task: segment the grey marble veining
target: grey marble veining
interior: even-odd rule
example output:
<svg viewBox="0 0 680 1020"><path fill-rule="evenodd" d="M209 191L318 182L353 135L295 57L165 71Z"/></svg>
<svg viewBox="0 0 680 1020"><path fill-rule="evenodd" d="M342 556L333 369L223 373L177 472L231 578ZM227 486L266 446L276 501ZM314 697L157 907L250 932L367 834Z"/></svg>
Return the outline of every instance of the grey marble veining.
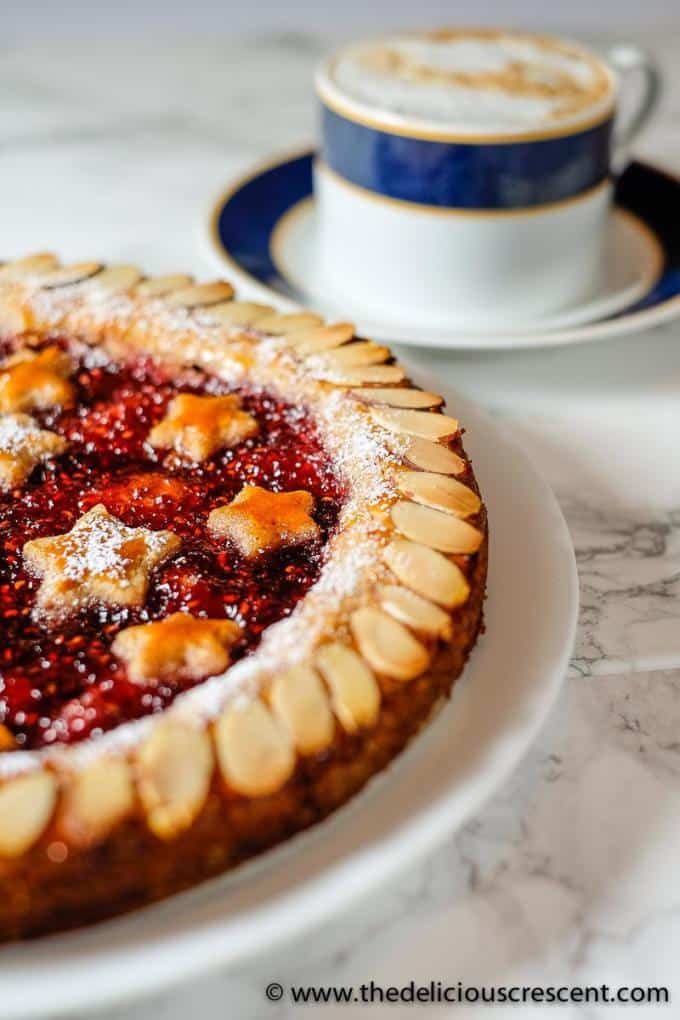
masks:
<svg viewBox="0 0 680 1020"><path fill-rule="evenodd" d="M646 335L560 351L454 356L418 353L424 368L444 374L453 387L488 408L527 450L556 490L577 548L582 600L579 633L568 679L547 725L519 768L481 813L434 854L356 908L262 960L128 1009L108 1012L109 1020L178 1020L183 1016L296 1019L301 1013L289 1003L266 1004L265 982L329 984L437 979L482 984L521 983L668 984L680 1003L677 957L680 946L680 884L677 879L680 811L680 322ZM124 47L113 41L61 41L58 48L40 42L4 50L0 62L0 177L2 188L2 255L53 247L69 258L101 254L140 262L153 272L193 268L198 275L215 272L203 235L209 201L232 177L275 149L306 143L315 133L310 69L330 41L298 35L241 43L220 39L169 44L133 39ZM656 121L641 142L640 152L680 171L679 34L649 39L670 80ZM373 1006L371 1017L444 1016L452 1011L436 1007ZM566 1020L615 1017L617 1007L570 1006L558 1012ZM366 1009L307 1006L304 1017L365 1015ZM521 1009L456 1009L455 1017L521 1016ZM673 1014L639 1008L635 1017ZM538 1006L530 1014L539 1018L555 1012Z"/></svg>
<svg viewBox="0 0 680 1020"><path fill-rule="evenodd" d="M616 514L606 515L598 508L576 504L565 494L562 506L575 537L581 588L580 626L571 669L582 676L595 676L623 670L659 669L677 666L680 654L680 509L671 509L654 517Z"/></svg>

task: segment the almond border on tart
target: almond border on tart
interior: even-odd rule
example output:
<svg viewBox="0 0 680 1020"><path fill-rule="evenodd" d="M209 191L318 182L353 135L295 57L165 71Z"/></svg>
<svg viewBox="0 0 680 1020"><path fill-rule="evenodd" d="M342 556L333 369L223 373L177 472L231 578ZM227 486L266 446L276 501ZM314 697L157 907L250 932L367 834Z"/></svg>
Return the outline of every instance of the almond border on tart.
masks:
<svg viewBox="0 0 680 1020"><path fill-rule="evenodd" d="M23 937L83 924L156 900L222 871L319 820L348 799L396 755L450 691L476 641L482 622L487 556L486 515L471 468L459 443L459 423L443 410L440 396L413 387L387 347L356 337L351 323L325 324L314 312L280 313L268 306L238 300L225 280L201 285L184 273L148 279L135 267L85 262L63 267L53 255L39 254L0 267L0 336L44 337L61 332L98 348L116 361L148 353L172 370L194 365L235 385L251 382L310 410L335 470L347 482L348 494L337 531L327 544L321 576L290 616L269 627L255 652L176 698L164 713L135 720L81 744L30 751L0 750L0 939Z"/></svg>

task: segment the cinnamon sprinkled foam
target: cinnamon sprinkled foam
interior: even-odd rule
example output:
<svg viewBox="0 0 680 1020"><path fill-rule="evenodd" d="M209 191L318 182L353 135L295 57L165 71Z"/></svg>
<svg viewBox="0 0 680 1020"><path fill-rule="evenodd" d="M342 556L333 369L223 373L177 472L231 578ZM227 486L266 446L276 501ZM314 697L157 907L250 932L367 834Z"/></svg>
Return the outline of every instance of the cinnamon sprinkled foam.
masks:
<svg viewBox="0 0 680 1020"><path fill-rule="evenodd" d="M520 131L592 116L613 100L614 80L607 67L584 47L552 38L521 33L471 29L421 33L408 33L356 44L342 51L329 67L326 80L340 98L360 104L364 111L415 119L441 127L475 132ZM323 73L319 84L324 95Z"/></svg>

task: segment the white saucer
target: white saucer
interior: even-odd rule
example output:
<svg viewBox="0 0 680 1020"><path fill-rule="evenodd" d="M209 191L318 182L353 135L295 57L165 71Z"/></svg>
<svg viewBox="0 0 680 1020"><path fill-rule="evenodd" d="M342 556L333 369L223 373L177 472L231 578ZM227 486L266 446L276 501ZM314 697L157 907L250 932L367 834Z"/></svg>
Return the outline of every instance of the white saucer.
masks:
<svg viewBox="0 0 680 1020"><path fill-rule="evenodd" d="M152 992L262 953L332 916L428 851L477 811L513 768L535 736L559 690L573 644L578 606L578 581L569 533L554 496L524 455L489 418L455 396L449 404L466 424L466 441L487 502L491 524L491 542L487 628L449 704L396 762L355 800L323 824L237 872L129 916L72 933L0 948L3 1020L62 1016L81 1009L89 1018L102 1006L120 1005ZM414 373L424 385L437 385L415 366ZM510 498L511 492L522 492L522 501Z"/></svg>
<svg viewBox="0 0 680 1020"><path fill-rule="evenodd" d="M638 162L630 165L616 184L616 204L608 229L600 273L581 303L533 322L512 322L501 332L452 322L394 319L389 310L361 306L322 276L316 254L316 219L311 180L312 152L308 150L256 168L221 197L213 210L212 239L221 262L229 263L230 273L257 298L288 307L310 306L330 318L350 319L357 324L358 333L391 342L452 349L511 349L573 343L619 335L662 322L680 314L680 231L675 225L680 204L680 182L662 171Z"/></svg>
<svg viewBox="0 0 680 1020"><path fill-rule="evenodd" d="M270 239L271 257L278 271L299 294L301 302L312 306L328 318L349 318L357 323L360 331L378 339L446 347L469 346L490 342L499 347L504 338L477 325L456 327L444 321L429 324L389 319L389 310L379 310L356 304L348 294L334 290L332 282L321 273L317 253L317 218L314 198L310 196L292 207L279 221ZM532 333L568 329L613 315L637 302L652 289L660 276L663 264L663 252L655 236L632 214L616 208L609 224L600 274L581 303L538 321L513 323L506 335L516 345Z"/></svg>

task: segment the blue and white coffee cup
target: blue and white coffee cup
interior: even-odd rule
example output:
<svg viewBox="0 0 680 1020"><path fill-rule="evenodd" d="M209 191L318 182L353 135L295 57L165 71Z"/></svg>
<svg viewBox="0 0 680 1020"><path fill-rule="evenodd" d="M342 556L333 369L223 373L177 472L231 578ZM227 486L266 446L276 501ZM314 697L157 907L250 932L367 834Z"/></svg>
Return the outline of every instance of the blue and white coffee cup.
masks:
<svg viewBox="0 0 680 1020"><path fill-rule="evenodd" d="M315 168L319 252L324 276L338 292L351 293L354 303L377 314L383 311L423 325L442 323L484 327L535 319L574 304L588 293L599 270L612 193L612 175L624 159L624 150L651 113L658 90L658 78L646 55L633 46L617 46L604 59L577 44L549 37L499 31L469 29L394 36L347 47L323 63L315 84L321 105L321 145ZM616 116L621 77L639 71L637 109L622 127Z"/></svg>

